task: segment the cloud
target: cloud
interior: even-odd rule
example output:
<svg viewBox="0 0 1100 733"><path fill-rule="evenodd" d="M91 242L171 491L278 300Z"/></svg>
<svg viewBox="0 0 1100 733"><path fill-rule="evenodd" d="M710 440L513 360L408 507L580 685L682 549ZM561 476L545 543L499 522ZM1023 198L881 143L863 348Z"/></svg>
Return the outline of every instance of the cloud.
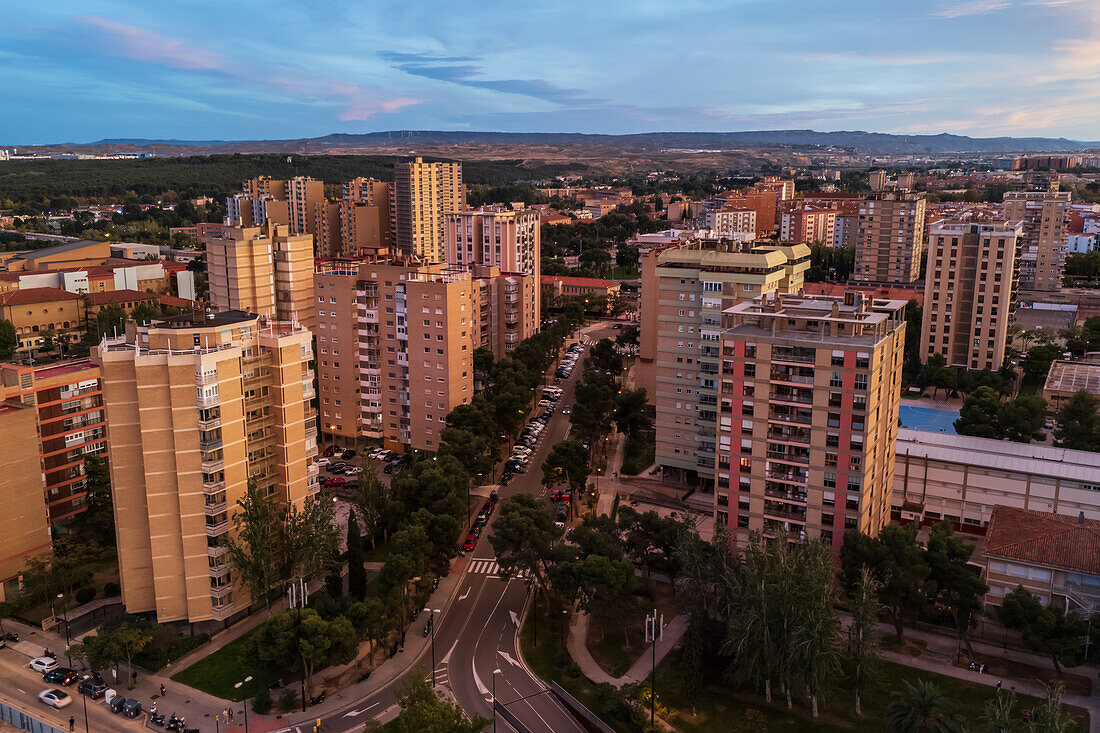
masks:
<svg viewBox="0 0 1100 733"><path fill-rule="evenodd" d="M405 107L420 104L423 100L407 97L400 97L389 99L379 99L377 95L356 84L345 84L333 81L329 85L328 92L343 97L344 106L339 115L340 121L365 121L380 113L391 113L396 112Z"/></svg>
<svg viewBox="0 0 1100 733"><path fill-rule="evenodd" d="M953 18L980 15L1005 9L1011 5L1010 0L966 0L962 2L958 2L933 13L934 17L945 18Z"/></svg>
<svg viewBox="0 0 1100 733"><path fill-rule="evenodd" d="M482 69L477 63L480 58L465 56L438 56L423 54L384 52L379 56L392 62L395 68L412 75L467 87L507 94L525 96L565 106L585 106L606 104L607 100L595 98L583 90L566 88L542 79L481 79Z"/></svg>
<svg viewBox="0 0 1100 733"><path fill-rule="evenodd" d="M117 55L129 58L179 69L196 70L223 70L226 66L220 54L203 48L191 46L183 41L166 37L148 29L120 23L96 16L83 16L79 20L86 25L99 29L106 36L109 43L108 47Z"/></svg>

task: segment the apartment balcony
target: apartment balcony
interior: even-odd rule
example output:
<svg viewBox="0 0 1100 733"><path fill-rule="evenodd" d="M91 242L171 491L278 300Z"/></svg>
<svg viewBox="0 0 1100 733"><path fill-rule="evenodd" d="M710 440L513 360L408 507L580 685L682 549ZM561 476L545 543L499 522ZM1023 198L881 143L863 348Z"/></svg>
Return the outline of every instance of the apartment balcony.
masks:
<svg viewBox="0 0 1100 733"><path fill-rule="evenodd" d="M200 465L202 473L213 473L224 469L224 459L216 459L218 460L206 461L202 461Z"/></svg>
<svg viewBox="0 0 1100 733"><path fill-rule="evenodd" d="M377 311L373 310L359 310L357 314L357 322L364 324L378 324L378 318Z"/></svg>
<svg viewBox="0 0 1100 733"><path fill-rule="evenodd" d="M217 371L209 371L207 372L196 372L195 379L197 385L208 385L218 382ZM62 395L63 398L66 395Z"/></svg>
<svg viewBox="0 0 1100 733"><path fill-rule="evenodd" d="M305 369L302 376L303 382L308 382L312 383L314 380L316 375L314 369Z"/></svg>
<svg viewBox="0 0 1100 733"><path fill-rule="evenodd" d="M401 352L397 354L396 363L401 366L406 367L409 365L408 356L407 352Z"/></svg>
<svg viewBox="0 0 1100 733"><path fill-rule="evenodd" d="M366 282L356 289L356 296L362 298L376 298L378 293L377 284Z"/></svg>
<svg viewBox="0 0 1100 733"><path fill-rule="evenodd" d="M232 565L226 560L213 565L209 565L209 574L211 578L216 578L224 576L232 570Z"/></svg>
<svg viewBox="0 0 1100 733"><path fill-rule="evenodd" d="M213 503L206 503L204 506L204 511L207 516L217 516L217 515L227 511L227 502L224 500Z"/></svg>
<svg viewBox="0 0 1100 733"><path fill-rule="evenodd" d="M227 518L217 523L206 525L206 533L208 537L215 537L220 536L228 532L229 526L229 522Z"/></svg>
<svg viewBox="0 0 1100 733"><path fill-rule="evenodd" d="M783 521L775 519L765 518L764 525L764 535L775 537L789 535L805 538L805 528L804 524L799 524L788 521Z"/></svg>
<svg viewBox="0 0 1100 733"><path fill-rule="evenodd" d="M807 412L803 413L775 413L774 411L766 418L770 421L779 422L789 424L804 425L808 426L812 424L812 413Z"/></svg>
<svg viewBox="0 0 1100 733"><path fill-rule="evenodd" d="M767 459L802 465L809 465L809 456L808 452L778 450L774 449L781 446L774 446L770 443L766 452Z"/></svg>
<svg viewBox="0 0 1100 733"><path fill-rule="evenodd" d="M816 360L816 349L774 347L772 350L771 359L773 363L814 364Z"/></svg>
<svg viewBox="0 0 1100 733"><path fill-rule="evenodd" d="M369 403L362 406L362 412L369 413L378 414L382 412L382 407L380 403Z"/></svg>
<svg viewBox="0 0 1100 733"><path fill-rule="evenodd" d="M806 445L810 444L810 431L803 429L785 429L772 427L768 432L767 436L769 440Z"/></svg>
<svg viewBox="0 0 1100 733"><path fill-rule="evenodd" d="M770 393L769 398L772 402L799 404L813 405L813 400L812 393L789 391L780 392L779 391Z"/></svg>
<svg viewBox="0 0 1100 733"><path fill-rule="evenodd" d="M802 522L806 522L806 511L805 507L798 507L794 505L784 504L780 504L773 502L765 501L764 510L765 517L777 517L786 520L792 520Z"/></svg>
<svg viewBox="0 0 1100 733"><path fill-rule="evenodd" d="M304 413L304 417L307 421L312 419L316 421L318 418L318 412L315 408L307 407Z"/></svg>
<svg viewBox="0 0 1100 733"><path fill-rule="evenodd" d="M312 399L316 397L316 392L312 382L307 384L303 383L303 399Z"/></svg>
<svg viewBox="0 0 1100 733"><path fill-rule="evenodd" d="M797 373L790 370L773 369L770 374L770 381L775 382L785 383L814 386L814 379L813 374L809 375Z"/></svg>
<svg viewBox="0 0 1100 733"><path fill-rule="evenodd" d="M228 553L228 548L223 545L219 545L215 546L208 546L208 556L217 559L226 557Z"/></svg>
<svg viewBox="0 0 1100 733"><path fill-rule="evenodd" d="M216 450L222 448L222 440L219 436L219 438L208 440L200 440L199 444L200 450L204 452Z"/></svg>
<svg viewBox="0 0 1100 733"><path fill-rule="evenodd" d="M504 340L506 344L517 344L520 340L518 334L513 332L505 333Z"/></svg>
<svg viewBox="0 0 1100 733"><path fill-rule="evenodd" d="M307 426L305 430L305 434L306 438L316 438L318 435L318 429L316 425L311 426Z"/></svg>
<svg viewBox="0 0 1100 733"><path fill-rule="evenodd" d="M205 395L200 393L197 397L197 406L204 409L218 406L220 403L220 394Z"/></svg>
<svg viewBox="0 0 1100 733"><path fill-rule="evenodd" d="M226 484L224 480L212 483L203 483L203 491L205 495L209 496L225 490Z"/></svg>
<svg viewBox="0 0 1100 733"><path fill-rule="evenodd" d="M307 476L318 476L320 472L320 467L315 463L311 463L307 468Z"/></svg>
<svg viewBox="0 0 1100 733"><path fill-rule="evenodd" d="M805 485L808 481L808 473L793 471L785 471L773 469L767 469L765 473L766 478L781 482L801 485Z"/></svg>
<svg viewBox="0 0 1100 733"><path fill-rule="evenodd" d="M215 587L211 586L211 597L220 599L230 595L233 589L233 585L231 583Z"/></svg>
<svg viewBox="0 0 1100 733"><path fill-rule="evenodd" d="M221 418L219 417L206 420L198 420L198 428L201 430L209 430L221 427Z"/></svg>
<svg viewBox="0 0 1100 733"><path fill-rule="evenodd" d="M790 491L787 487L781 486L769 482L765 484L765 495L772 498L803 503L807 501L808 496L805 492L795 491Z"/></svg>
<svg viewBox="0 0 1100 733"><path fill-rule="evenodd" d="M309 457L313 457L318 455L319 449L317 445L314 445L306 449L306 455Z"/></svg>

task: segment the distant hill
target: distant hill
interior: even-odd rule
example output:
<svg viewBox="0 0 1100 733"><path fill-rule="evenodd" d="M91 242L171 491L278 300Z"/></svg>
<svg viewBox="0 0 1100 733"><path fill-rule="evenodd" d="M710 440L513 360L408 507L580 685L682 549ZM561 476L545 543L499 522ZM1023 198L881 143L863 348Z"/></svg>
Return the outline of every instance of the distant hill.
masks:
<svg viewBox="0 0 1100 733"><path fill-rule="evenodd" d="M775 130L710 133L706 132L660 132L624 135L565 133L528 133L441 131L390 131L359 134L337 133L315 138L291 140L228 141L224 140L201 141L136 139L107 139L84 145L98 147L147 147L156 145L200 148L223 147L227 153L239 150L253 152L287 152L297 149L312 152L329 148L357 148L442 145L512 145L593 146L651 152L670 149L728 149L749 146L783 146L845 149L866 154L907 154L984 153L1071 152L1100 148L1100 142L1071 140L1063 138L1022 138L1004 137L978 138L944 133L935 135L898 135L860 131L819 132L812 130Z"/></svg>

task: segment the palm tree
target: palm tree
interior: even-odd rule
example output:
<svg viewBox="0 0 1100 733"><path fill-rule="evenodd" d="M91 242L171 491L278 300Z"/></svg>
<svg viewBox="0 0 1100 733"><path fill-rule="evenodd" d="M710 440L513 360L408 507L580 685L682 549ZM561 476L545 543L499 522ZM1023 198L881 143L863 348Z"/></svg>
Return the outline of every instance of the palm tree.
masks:
<svg viewBox="0 0 1100 733"><path fill-rule="evenodd" d="M889 733L956 733L958 727L950 714L948 697L934 684L925 680L917 680L915 684L905 681L902 688L894 693L884 716L885 730Z"/></svg>

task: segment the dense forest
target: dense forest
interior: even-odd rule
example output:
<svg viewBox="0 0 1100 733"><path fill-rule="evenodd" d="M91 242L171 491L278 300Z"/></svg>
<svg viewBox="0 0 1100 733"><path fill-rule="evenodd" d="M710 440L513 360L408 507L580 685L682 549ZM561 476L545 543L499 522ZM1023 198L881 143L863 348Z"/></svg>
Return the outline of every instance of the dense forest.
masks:
<svg viewBox="0 0 1100 733"><path fill-rule="evenodd" d="M58 199L122 200L130 193L157 197L170 192L178 192L181 198L204 196L220 197L240 188L242 180L261 175L282 178L308 176L334 184L360 176L392 181L394 165L405 158L395 156L323 155L319 156L258 154L122 160L15 160L0 164L0 201L8 200L17 206L45 212ZM519 160L497 161L463 161L463 173L466 183L477 186L502 186L521 181L549 179L584 166L570 165L525 165Z"/></svg>

